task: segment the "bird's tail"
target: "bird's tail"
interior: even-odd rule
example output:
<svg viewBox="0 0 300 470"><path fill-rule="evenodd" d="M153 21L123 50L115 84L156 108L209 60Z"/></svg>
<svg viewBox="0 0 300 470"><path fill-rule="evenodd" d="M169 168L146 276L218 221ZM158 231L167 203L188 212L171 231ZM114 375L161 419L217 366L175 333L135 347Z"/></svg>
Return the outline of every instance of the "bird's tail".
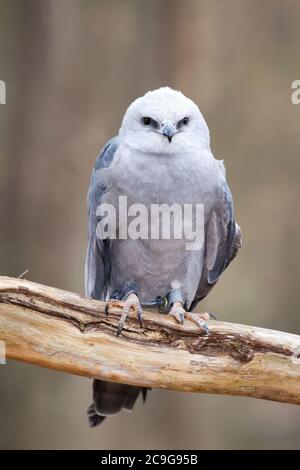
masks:
<svg viewBox="0 0 300 470"><path fill-rule="evenodd" d="M94 427L100 424L105 418L105 416L101 416L97 414L94 403L92 403L88 408L87 412L89 425L90 427Z"/></svg>
<svg viewBox="0 0 300 470"><path fill-rule="evenodd" d="M87 413L90 427L98 426L106 417L115 414L124 409L131 411L140 393L142 393L143 399L145 401L147 393L147 389L123 384L119 384L98 380L93 380L93 402L89 407Z"/></svg>

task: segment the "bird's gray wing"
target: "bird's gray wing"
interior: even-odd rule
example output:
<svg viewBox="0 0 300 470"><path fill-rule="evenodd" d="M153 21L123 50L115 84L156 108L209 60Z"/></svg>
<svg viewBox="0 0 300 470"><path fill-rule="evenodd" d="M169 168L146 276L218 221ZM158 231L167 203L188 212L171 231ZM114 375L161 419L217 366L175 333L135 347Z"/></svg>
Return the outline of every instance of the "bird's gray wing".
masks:
<svg viewBox="0 0 300 470"><path fill-rule="evenodd" d="M96 214L97 208L101 202L103 195L105 191L105 187L99 185L97 175L101 169L109 167L113 159L116 150L119 144L119 137L114 137L104 146L97 158L91 177L88 195L88 245L85 266L85 292L87 296L97 299L104 299L106 292L110 271L110 246L108 239L100 240L96 235L96 230L99 219Z"/></svg>
<svg viewBox="0 0 300 470"><path fill-rule="evenodd" d="M189 309L193 309L199 301L205 297L217 281L222 273L230 263L236 255L241 245L241 233L240 228L234 219L234 213L232 197L230 190L225 181L219 190L212 209L205 224L205 253L202 273L198 288L194 299Z"/></svg>
<svg viewBox="0 0 300 470"><path fill-rule="evenodd" d="M107 289L110 275L111 262L110 253L110 243L108 239L102 240L96 236L96 230L99 219L96 214L97 208L101 202L106 189L99 185L99 171L110 166L119 143L119 138L115 137L108 142L99 154L92 175L88 195L88 205L89 213L88 217L89 239L86 258L85 271L85 288L87 296L97 299L105 299ZM123 408L131 411L140 393L146 398L147 389L121 384L111 383L100 380L93 380L93 401L88 410L88 417L90 426L95 426L99 424L104 420L106 416L117 413Z"/></svg>

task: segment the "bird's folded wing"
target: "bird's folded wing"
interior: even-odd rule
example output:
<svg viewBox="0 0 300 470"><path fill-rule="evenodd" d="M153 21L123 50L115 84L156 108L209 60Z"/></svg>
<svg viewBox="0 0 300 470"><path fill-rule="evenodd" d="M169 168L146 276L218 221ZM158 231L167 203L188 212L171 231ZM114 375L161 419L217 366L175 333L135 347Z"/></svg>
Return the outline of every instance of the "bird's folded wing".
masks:
<svg viewBox="0 0 300 470"><path fill-rule="evenodd" d="M191 309L193 309L198 302L205 297L216 282L222 273L236 255L241 245L241 234L240 227L235 223L232 198L229 188L225 182L221 187L217 196L215 202L206 222L205 231L205 255L203 268L201 277L194 301L192 302Z"/></svg>
<svg viewBox="0 0 300 470"><path fill-rule="evenodd" d="M105 295L106 283L110 269L110 247L109 240L101 240L97 237L96 230L99 219L96 214L97 208L101 202L106 189L105 187L99 184L98 172L105 168L109 167L113 159L115 152L118 147L118 137L114 137L102 149L97 159L92 173L88 195L88 226L89 230L88 237L89 237L86 257L85 270L85 292L88 297L99 299L103 299Z"/></svg>

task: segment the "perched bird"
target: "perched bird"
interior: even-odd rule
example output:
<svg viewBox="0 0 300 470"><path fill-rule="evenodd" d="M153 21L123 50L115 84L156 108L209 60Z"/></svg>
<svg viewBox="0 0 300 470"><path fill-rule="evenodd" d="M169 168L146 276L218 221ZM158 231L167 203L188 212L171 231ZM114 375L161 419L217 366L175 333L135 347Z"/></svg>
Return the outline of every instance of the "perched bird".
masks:
<svg viewBox="0 0 300 470"><path fill-rule="evenodd" d="M105 145L97 159L92 175L88 195L89 221L89 237L85 271L86 295L95 299L106 300L109 306L116 301L123 309L118 330L119 335L131 308L142 322L142 306L155 306L166 311L180 322L186 318L197 323L204 333L209 334L207 323L208 315L191 313L199 301L205 297L236 254L241 244L241 234L239 226L235 223L232 198L226 179L223 162L214 158L210 148L209 129L197 105L180 92L166 87L147 93L133 102L125 113L119 133ZM128 205L138 203L150 211L153 204L178 204L182 207L187 204L203 205L203 243L194 249L187 249L185 237L165 239L159 238L128 238L118 236L123 228L118 219L115 237L101 237L97 231L101 218L97 208L103 204L110 204L117 208L120 204L119 196L126 196ZM88 411L90 426L96 426L107 416L117 413L123 408L131 410L140 392L145 400L147 389L95 380L93 384L93 402Z"/></svg>

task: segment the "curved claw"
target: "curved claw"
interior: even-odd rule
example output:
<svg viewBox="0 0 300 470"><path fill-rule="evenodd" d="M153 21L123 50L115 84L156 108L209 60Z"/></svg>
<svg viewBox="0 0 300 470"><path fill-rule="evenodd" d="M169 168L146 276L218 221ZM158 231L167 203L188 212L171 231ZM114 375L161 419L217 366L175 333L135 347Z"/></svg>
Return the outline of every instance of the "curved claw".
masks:
<svg viewBox="0 0 300 470"><path fill-rule="evenodd" d="M210 336L210 332L209 328L207 324L204 320L200 319L197 322L197 323L205 332L207 336Z"/></svg>
<svg viewBox="0 0 300 470"><path fill-rule="evenodd" d="M117 338L121 333L124 325L119 321L116 334Z"/></svg>
<svg viewBox="0 0 300 470"><path fill-rule="evenodd" d="M215 320L218 320L218 316L215 314L211 312L208 312L209 317Z"/></svg>
<svg viewBox="0 0 300 470"><path fill-rule="evenodd" d="M208 337L210 335L210 331L208 326L207 321L210 317L210 314L206 313L207 312L200 314L196 314L189 312L185 311L181 302L174 302L174 303L169 313L171 315L180 323L183 324L185 318L197 324L205 333Z"/></svg>
<svg viewBox="0 0 300 470"><path fill-rule="evenodd" d="M210 331L208 326L207 321L209 318L209 314L205 313L196 314L188 312L186 312L186 318L195 323L205 332L208 337L210 335Z"/></svg>
<svg viewBox="0 0 300 470"><path fill-rule="evenodd" d="M143 323L142 312L142 308L140 304L139 302L136 308L137 310L137 315L140 326L140 328L143 328Z"/></svg>
<svg viewBox="0 0 300 470"><path fill-rule="evenodd" d="M140 304L139 300L136 294L132 293L127 298L125 301L116 301L112 300L107 302L105 308L105 312L108 316L109 308L114 306L122 308L122 311L120 319L118 323L116 335L119 336L121 333L126 322L129 312L132 307L138 319L140 327L142 328L142 308Z"/></svg>

